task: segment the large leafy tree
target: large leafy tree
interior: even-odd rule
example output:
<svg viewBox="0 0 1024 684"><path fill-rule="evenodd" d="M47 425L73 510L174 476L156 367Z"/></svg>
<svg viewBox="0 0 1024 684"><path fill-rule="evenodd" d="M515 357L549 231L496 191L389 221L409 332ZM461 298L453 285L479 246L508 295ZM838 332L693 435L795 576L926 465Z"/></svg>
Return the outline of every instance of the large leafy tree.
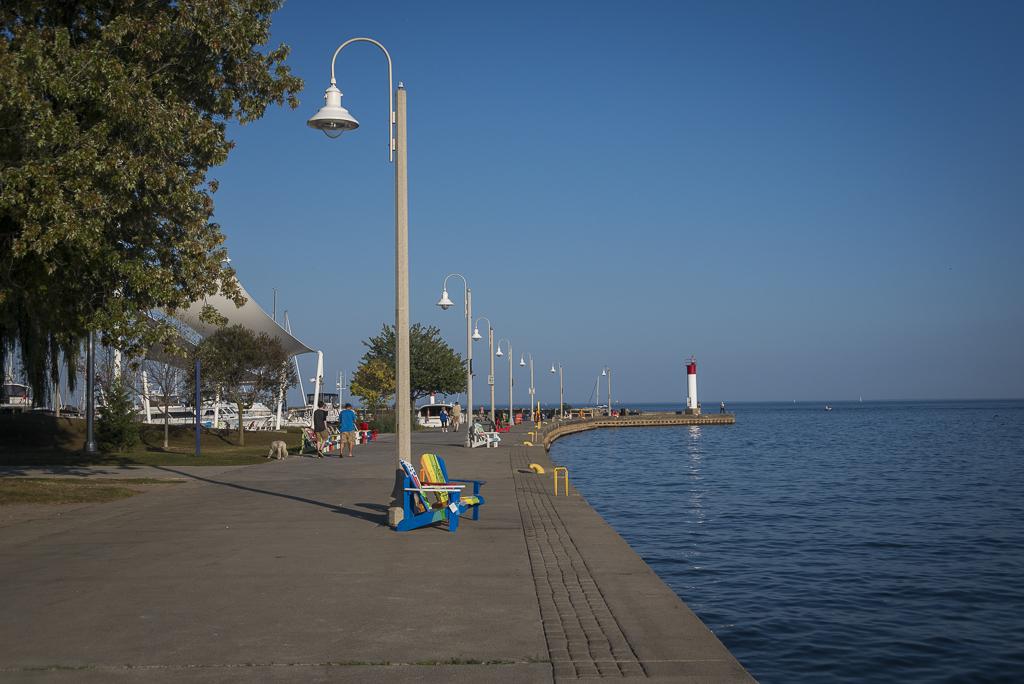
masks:
<svg viewBox="0 0 1024 684"><path fill-rule="evenodd" d="M220 395L224 400L235 403L239 419L238 432L238 444L244 446L244 428L243 411L262 399L269 404L275 403L279 392L295 384L297 379L290 358L277 340L264 333L256 334L239 324L221 328L203 340L195 349L200 361L200 383L208 396Z"/></svg>
<svg viewBox="0 0 1024 684"><path fill-rule="evenodd" d="M37 399L45 397L49 378L57 378L59 353L73 365L81 338L91 329L131 356L160 340L172 341L172 327L149 319L150 310L175 310L218 290L242 303L240 294L223 260L223 234L211 219L216 182L206 176L210 167L224 163L232 144L226 135L227 123L257 120L271 103L297 105L295 94L303 85L284 64L288 46L267 47L272 15L282 0L6 0L0 4L0 232L0 360L17 345Z"/></svg>
<svg viewBox="0 0 1024 684"><path fill-rule="evenodd" d="M417 400L436 391L447 395L466 391L465 365L461 357L442 339L438 328L417 323L410 327L410 364L411 400L414 406ZM394 325L384 325L380 334L362 342L367 349L362 358L360 367L356 372L355 379L369 378L379 374L372 372L375 363L394 369L395 355L395 340ZM390 392L386 386L374 387L386 395L394 393L394 378L392 373L386 378L390 383Z"/></svg>

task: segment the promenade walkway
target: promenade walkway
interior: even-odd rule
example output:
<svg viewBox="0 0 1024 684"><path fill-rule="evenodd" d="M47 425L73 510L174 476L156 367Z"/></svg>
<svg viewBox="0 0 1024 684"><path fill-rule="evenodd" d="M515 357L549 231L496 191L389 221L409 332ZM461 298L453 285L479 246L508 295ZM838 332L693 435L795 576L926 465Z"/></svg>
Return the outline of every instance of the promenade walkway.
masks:
<svg viewBox="0 0 1024 684"><path fill-rule="evenodd" d="M521 472L529 462L549 463L541 447L510 446L524 435L511 435L502 448L469 450L460 446L462 434L417 432L413 436L415 455L431 450L445 456L452 476L487 479L480 521L466 521L455 535L436 528L397 534L385 526L394 478L394 444L388 439L358 448L355 460L300 458L234 469L163 468L162 473L187 481L114 503L52 511L37 519L0 527L0 680L42 682L201 681L383 682L387 681L540 682L596 678L716 682L752 681L727 650L579 496L552 497L550 477Z"/></svg>

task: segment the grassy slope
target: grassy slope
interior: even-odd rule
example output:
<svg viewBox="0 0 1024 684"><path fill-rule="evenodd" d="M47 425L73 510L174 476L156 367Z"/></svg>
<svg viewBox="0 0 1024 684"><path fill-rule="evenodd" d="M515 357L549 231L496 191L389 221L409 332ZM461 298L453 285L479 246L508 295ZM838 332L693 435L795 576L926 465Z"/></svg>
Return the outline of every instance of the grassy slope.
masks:
<svg viewBox="0 0 1024 684"><path fill-rule="evenodd" d="M140 425L142 441L127 453L89 456L80 452L85 440L86 425L83 419L58 418L34 413L16 415L0 415L0 465L73 465L138 463L152 465L241 465L263 462L272 440L284 439L294 451L298 444L298 435L264 431L246 432L244 448L237 445L237 435L234 431L202 429L201 434L201 457L193 456L195 445L194 427L184 425L170 426L169 449L163 449L163 424Z"/></svg>

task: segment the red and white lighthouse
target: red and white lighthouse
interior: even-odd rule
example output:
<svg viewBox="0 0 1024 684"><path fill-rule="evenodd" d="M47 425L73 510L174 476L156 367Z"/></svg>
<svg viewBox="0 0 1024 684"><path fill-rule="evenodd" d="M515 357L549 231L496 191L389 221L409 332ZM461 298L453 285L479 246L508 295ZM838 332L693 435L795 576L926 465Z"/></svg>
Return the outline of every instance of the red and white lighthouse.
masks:
<svg viewBox="0 0 1024 684"><path fill-rule="evenodd" d="M687 375L687 412L699 414L699 405L697 395L697 385L696 360L692 355L686 363Z"/></svg>

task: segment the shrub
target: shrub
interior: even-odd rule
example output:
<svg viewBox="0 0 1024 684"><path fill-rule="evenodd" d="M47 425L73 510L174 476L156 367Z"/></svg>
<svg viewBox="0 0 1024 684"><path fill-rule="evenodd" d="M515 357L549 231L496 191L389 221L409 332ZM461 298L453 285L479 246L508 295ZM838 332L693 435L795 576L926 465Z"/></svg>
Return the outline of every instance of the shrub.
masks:
<svg viewBox="0 0 1024 684"><path fill-rule="evenodd" d="M124 451L136 445L140 439L136 411L127 388L121 378L116 378L107 386L105 394L105 405L97 418L96 429L96 440L100 449L105 452Z"/></svg>

